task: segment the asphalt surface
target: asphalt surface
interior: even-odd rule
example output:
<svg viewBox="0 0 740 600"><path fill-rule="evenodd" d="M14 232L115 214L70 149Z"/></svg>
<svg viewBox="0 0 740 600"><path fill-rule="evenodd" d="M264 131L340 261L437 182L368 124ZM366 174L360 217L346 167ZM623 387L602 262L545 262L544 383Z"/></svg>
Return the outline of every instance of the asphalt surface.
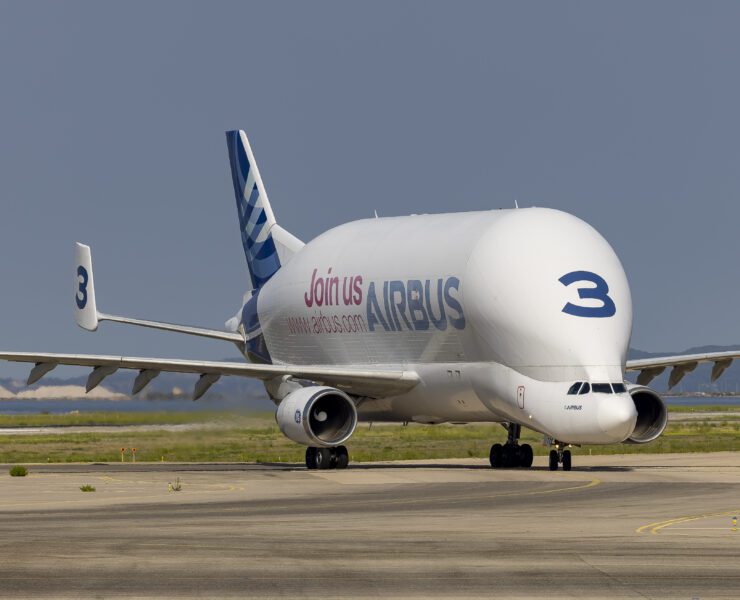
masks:
<svg viewBox="0 0 740 600"><path fill-rule="evenodd" d="M0 477L0 597L33 598L197 597L202 598L430 598L740 598L740 531L732 531L732 517L740 514L740 453L677 455L580 457L571 473L547 471L540 457L532 470L493 471L477 460L362 465L343 472L309 472L295 465L39 465L25 478L10 478L3 466ZM94 485L96 492L80 492L82 484ZM167 491L179 478L181 491Z"/></svg>

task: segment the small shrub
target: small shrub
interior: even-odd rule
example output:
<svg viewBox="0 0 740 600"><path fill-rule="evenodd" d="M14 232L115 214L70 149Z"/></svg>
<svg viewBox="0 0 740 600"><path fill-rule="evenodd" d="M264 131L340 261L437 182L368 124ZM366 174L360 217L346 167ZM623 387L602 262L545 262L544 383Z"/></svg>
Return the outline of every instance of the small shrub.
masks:
<svg viewBox="0 0 740 600"><path fill-rule="evenodd" d="M24 477L28 474L28 470L24 467L22 466L13 466L10 470L9 472L11 477Z"/></svg>
<svg viewBox="0 0 740 600"><path fill-rule="evenodd" d="M87 484L80 486L80 490L83 492L94 492L97 490L94 486Z"/></svg>

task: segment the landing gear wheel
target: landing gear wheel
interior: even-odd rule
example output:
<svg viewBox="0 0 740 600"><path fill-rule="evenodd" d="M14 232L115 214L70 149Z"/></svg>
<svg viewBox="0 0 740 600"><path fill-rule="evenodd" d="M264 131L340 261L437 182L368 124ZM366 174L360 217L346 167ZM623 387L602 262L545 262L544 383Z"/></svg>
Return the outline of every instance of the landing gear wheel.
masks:
<svg viewBox="0 0 740 600"><path fill-rule="evenodd" d="M317 448L313 447L309 447L306 449L305 460L307 469L312 470L317 469L316 454L317 456Z"/></svg>
<svg viewBox="0 0 740 600"><path fill-rule="evenodd" d="M519 457L519 465L524 468L531 468L533 461L533 451L532 447L528 444L524 444L520 446Z"/></svg>
<svg viewBox="0 0 740 600"><path fill-rule="evenodd" d="M322 470L328 469L332 468L334 462L333 457L332 448L316 448L316 468Z"/></svg>
<svg viewBox="0 0 740 600"><path fill-rule="evenodd" d="M564 471L570 471L571 469L571 452L568 450L564 450L562 456L562 467Z"/></svg>
<svg viewBox="0 0 740 600"><path fill-rule="evenodd" d="M551 450L549 454L549 469L552 471L556 471L558 468L559 459L557 450Z"/></svg>
<svg viewBox="0 0 740 600"><path fill-rule="evenodd" d="M511 450L511 446L508 444L504 444L504 446L501 450L501 465L504 469L508 469L511 465L512 454Z"/></svg>
<svg viewBox="0 0 740 600"><path fill-rule="evenodd" d="M505 468L511 468L517 466L518 462L518 447L509 444L505 444L503 448L502 457L502 463Z"/></svg>
<svg viewBox="0 0 740 600"><path fill-rule="evenodd" d="M514 423L509 423L505 425L508 431L507 442L503 445L499 444L495 444L490 448L489 459L492 468L527 468L531 467L533 460L533 452L532 447L528 444L519 445L519 440L521 433L521 425Z"/></svg>
<svg viewBox="0 0 740 600"><path fill-rule="evenodd" d="M335 455L335 459L336 463L335 468L340 469L346 469L348 465L349 460L348 451L345 446L339 446L334 449Z"/></svg>
<svg viewBox="0 0 740 600"><path fill-rule="evenodd" d="M503 446L499 443L492 445L490 450L489 457L490 464L492 468L501 468L503 465L502 460Z"/></svg>

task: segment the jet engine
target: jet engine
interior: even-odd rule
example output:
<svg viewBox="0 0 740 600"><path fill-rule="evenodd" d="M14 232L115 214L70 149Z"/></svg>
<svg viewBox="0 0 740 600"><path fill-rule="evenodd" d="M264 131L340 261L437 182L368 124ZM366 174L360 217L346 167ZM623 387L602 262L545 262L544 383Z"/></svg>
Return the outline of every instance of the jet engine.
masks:
<svg viewBox="0 0 740 600"><path fill-rule="evenodd" d="M624 443L646 443L654 440L661 435L667 424L667 409L661 397L653 390L644 386L627 384L627 388L635 405L638 415L634 430Z"/></svg>
<svg viewBox="0 0 740 600"><path fill-rule="evenodd" d="M355 404L347 394L337 389L323 386L309 386L292 391L280 402L276 414L276 420L282 433L293 441L307 446L320 447L330 447L342 444L353 434L358 420Z"/></svg>

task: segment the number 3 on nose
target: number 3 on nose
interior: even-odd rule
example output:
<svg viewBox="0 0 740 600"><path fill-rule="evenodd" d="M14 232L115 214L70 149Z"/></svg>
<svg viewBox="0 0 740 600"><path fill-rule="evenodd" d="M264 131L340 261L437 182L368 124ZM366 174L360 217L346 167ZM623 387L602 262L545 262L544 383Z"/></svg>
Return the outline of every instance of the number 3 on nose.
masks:
<svg viewBox="0 0 740 600"><path fill-rule="evenodd" d="M563 276L558 280L566 287L574 283L583 281L595 284L595 287L578 287L579 298L584 299L593 299L602 301L602 306L583 306L567 302L561 311L565 313L580 317L602 318L613 316L616 312L616 308L614 302L608 294L609 290L608 285L604 279L595 273L587 271L574 271Z"/></svg>

